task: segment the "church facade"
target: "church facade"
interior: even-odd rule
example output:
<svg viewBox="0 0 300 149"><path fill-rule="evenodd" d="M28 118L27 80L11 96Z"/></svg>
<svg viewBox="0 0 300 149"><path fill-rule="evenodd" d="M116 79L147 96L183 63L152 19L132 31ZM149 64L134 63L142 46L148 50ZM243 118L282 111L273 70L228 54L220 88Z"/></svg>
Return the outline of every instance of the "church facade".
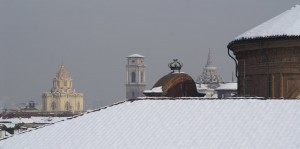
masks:
<svg viewBox="0 0 300 149"><path fill-rule="evenodd" d="M50 92L43 93L42 97L43 99L43 110L46 112L71 112L75 113L84 111L84 106L83 93L77 93L73 87L73 82L68 72L62 64L54 79L53 80L53 86Z"/></svg>

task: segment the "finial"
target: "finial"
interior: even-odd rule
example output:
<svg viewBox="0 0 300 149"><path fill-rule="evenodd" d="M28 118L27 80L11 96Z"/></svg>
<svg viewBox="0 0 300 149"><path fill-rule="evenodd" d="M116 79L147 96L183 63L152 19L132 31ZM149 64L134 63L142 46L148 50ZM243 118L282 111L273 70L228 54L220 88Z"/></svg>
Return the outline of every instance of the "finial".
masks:
<svg viewBox="0 0 300 149"><path fill-rule="evenodd" d="M183 67L183 63L178 61L178 59L173 59L173 62L169 63L168 65L170 69L174 72L176 70L178 70L180 73L181 68Z"/></svg>

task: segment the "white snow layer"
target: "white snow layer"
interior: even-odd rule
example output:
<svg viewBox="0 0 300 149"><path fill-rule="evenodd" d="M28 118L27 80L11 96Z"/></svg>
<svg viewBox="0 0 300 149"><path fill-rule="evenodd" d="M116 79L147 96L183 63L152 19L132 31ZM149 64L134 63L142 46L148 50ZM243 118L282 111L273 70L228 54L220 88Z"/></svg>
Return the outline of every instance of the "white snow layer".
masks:
<svg viewBox="0 0 300 149"><path fill-rule="evenodd" d="M144 93L162 93L163 91L162 90L162 86L160 86L158 87L153 88L150 90L145 90Z"/></svg>
<svg viewBox="0 0 300 149"><path fill-rule="evenodd" d="M107 149L114 148L144 148L170 148L174 149L183 148L236 149L264 149L268 148L277 149L300 149L300 100L257 100L253 99L233 100L194 100L140 100L132 102L126 102L98 111L83 115L73 119L61 122L22 134L16 135L0 142L0 149L50 149L57 148L70 149L103 148Z"/></svg>
<svg viewBox="0 0 300 149"><path fill-rule="evenodd" d="M294 36L299 36L300 34L300 5L297 5L292 8L271 19L256 27L246 32L235 38L235 39L250 38L260 37L277 36L283 35Z"/></svg>
<svg viewBox="0 0 300 149"><path fill-rule="evenodd" d="M131 54L133 55L129 55L128 58L132 58L134 57L141 58L145 57L139 54Z"/></svg>
<svg viewBox="0 0 300 149"><path fill-rule="evenodd" d="M237 90L238 85L237 84L236 82L230 82L228 83L221 83L220 86L215 89L216 90Z"/></svg>
<svg viewBox="0 0 300 149"><path fill-rule="evenodd" d="M5 126L8 121L9 122L12 124L25 123L54 123L60 121L65 120L68 118L66 117L39 117L23 118L11 118L3 119L1 116L0 121L0 125L1 123L2 125L2 122L6 122L6 123L3 123L4 124Z"/></svg>

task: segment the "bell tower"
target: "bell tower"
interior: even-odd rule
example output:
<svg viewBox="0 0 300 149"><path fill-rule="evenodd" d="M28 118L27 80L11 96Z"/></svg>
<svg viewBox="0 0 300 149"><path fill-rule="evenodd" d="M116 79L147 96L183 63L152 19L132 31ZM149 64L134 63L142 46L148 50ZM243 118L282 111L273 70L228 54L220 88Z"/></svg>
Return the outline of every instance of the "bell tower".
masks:
<svg viewBox="0 0 300 149"><path fill-rule="evenodd" d="M144 96L143 91L144 91L146 86L145 77L145 69L146 67L144 63L144 56L138 54L134 54L127 57L127 61L126 70L127 74L126 93L126 98L129 99L140 97Z"/></svg>

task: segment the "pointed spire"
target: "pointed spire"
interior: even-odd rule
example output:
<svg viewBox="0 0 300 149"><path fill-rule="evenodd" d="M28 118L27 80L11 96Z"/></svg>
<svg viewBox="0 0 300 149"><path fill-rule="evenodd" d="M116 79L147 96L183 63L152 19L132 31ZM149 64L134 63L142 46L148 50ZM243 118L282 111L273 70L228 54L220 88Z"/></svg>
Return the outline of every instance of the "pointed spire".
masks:
<svg viewBox="0 0 300 149"><path fill-rule="evenodd" d="M202 75L200 75L198 80L199 80L200 83L206 84L215 83L219 83L223 82L222 78L217 74L217 68L213 66L211 58L211 50L209 49L208 57L207 60L207 64L206 64L204 69Z"/></svg>
<svg viewBox="0 0 300 149"><path fill-rule="evenodd" d="M209 48L208 58L207 59L207 63L205 67L212 67L211 53L211 50Z"/></svg>

